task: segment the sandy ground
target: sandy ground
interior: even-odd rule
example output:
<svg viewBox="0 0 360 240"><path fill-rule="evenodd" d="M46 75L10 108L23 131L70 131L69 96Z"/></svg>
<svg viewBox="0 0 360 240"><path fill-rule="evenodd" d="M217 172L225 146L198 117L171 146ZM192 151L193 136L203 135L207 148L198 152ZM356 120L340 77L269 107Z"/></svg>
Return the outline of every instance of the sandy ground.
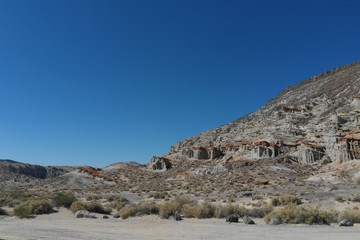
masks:
<svg viewBox="0 0 360 240"><path fill-rule="evenodd" d="M57 239L61 240L66 239L99 239L103 240L108 239L152 239L156 240L167 239L204 239L208 240L215 239L252 239L301 240L299 239L308 240L313 239L319 240L358 239L360 234L360 225L347 228L335 226L318 226L290 225L270 226L263 223L261 219L257 220L258 225L246 225L242 223L235 224L228 224L222 219L208 219L204 220L192 219L186 219L180 222L161 219L157 216L134 217L126 220L116 219L102 219L101 215L96 219L77 219L69 212L65 210L61 210L57 213L49 215L39 216L33 219L19 219L12 217L8 217L0 219L0 240L17 240Z"/></svg>

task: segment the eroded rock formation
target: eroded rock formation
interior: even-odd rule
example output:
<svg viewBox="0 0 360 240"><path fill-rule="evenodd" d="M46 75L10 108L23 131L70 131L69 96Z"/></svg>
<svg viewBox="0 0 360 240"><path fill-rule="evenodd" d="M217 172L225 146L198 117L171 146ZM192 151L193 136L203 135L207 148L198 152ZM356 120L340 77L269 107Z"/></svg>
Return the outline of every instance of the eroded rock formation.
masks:
<svg viewBox="0 0 360 240"><path fill-rule="evenodd" d="M291 87L287 88L277 97L271 100L264 106L254 113L218 128L206 131L197 136L186 139L172 146L166 158L182 160L224 160L228 159L239 160L244 159L255 160L273 158L283 158L293 162L307 164L337 162L342 162L360 158L360 63L354 63L327 72L311 78Z"/></svg>

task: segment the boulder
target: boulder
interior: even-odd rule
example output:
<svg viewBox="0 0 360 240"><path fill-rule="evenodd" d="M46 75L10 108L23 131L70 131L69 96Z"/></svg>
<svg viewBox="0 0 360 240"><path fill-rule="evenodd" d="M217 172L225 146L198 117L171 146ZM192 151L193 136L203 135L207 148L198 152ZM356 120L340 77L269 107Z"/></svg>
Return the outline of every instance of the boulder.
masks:
<svg viewBox="0 0 360 240"><path fill-rule="evenodd" d="M113 215L113 218L117 218L115 219L120 218L120 215L117 213Z"/></svg>
<svg viewBox="0 0 360 240"><path fill-rule="evenodd" d="M109 216L105 215L104 214L103 219L109 219Z"/></svg>
<svg viewBox="0 0 360 240"><path fill-rule="evenodd" d="M177 211L173 214L175 215L173 215L168 218L176 221L181 221L182 219L182 217Z"/></svg>
<svg viewBox="0 0 360 240"><path fill-rule="evenodd" d="M89 214L90 215L88 211L84 210L80 210L76 212L75 213L75 217L78 218L89 218Z"/></svg>
<svg viewBox="0 0 360 240"><path fill-rule="evenodd" d="M268 224L271 225L280 225L281 224L281 220L278 218L275 217L271 218L271 219Z"/></svg>
<svg viewBox="0 0 360 240"><path fill-rule="evenodd" d="M245 224L249 224L250 225L255 224L255 223L250 217L246 216L244 216L243 221Z"/></svg>
<svg viewBox="0 0 360 240"><path fill-rule="evenodd" d="M230 223L235 222L236 224L239 220L239 216L236 214L230 214L230 215L226 217L226 222Z"/></svg>
<svg viewBox="0 0 360 240"><path fill-rule="evenodd" d="M341 226L350 227L354 225L352 221L347 219L343 219L345 220L340 221L339 226Z"/></svg>

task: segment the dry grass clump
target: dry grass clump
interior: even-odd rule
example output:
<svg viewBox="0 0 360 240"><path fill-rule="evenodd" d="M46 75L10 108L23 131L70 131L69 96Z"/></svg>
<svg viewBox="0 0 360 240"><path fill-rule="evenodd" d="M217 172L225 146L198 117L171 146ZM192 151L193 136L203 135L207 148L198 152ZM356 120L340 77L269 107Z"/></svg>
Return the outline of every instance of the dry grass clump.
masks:
<svg viewBox="0 0 360 240"><path fill-rule="evenodd" d="M119 213L121 218L123 219L127 219L128 217L137 216L147 215L154 214L159 214L160 208L160 206L153 201L142 201L144 202L140 202L137 204L130 204L122 208Z"/></svg>
<svg viewBox="0 0 360 240"><path fill-rule="evenodd" d="M293 194L289 193L284 193L277 197L272 198L272 205L275 206L283 206L291 204L293 204L297 205L301 204L301 199L300 199Z"/></svg>
<svg viewBox="0 0 360 240"><path fill-rule="evenodd" d="M111 213L111 209L104 207L101 203L94 201L87 203L79 201L75 201L71 204L70 209L73 213L74 213L80 210L86 210L90 212L98 213L103 214L109 214Z"/></svg>
<svg viewBox="0 0 360 240"><path fill-rule="evenodd" d="M280 219L282 223L295 224L310 224L308 225L317 224L325 224L329 225L332 222L336 222L337 220L338 212L334 211L328 211L320 210L318 206L316 208L305 206L288 205L277 211L273 211L264 217L265 222L268 223L272 217L276 217Z"/></svg>
<svg viewBox="0 0 360 240"><path fill-rule="evenodd" d="M358 209L349 209L349 208L345 210L339 215L339 221L346 219L351 221L355 223L360 223L360 210Z"/></svg>
<svg viewBox="0 0 360 240"><path fill-rule="evenodd" d="M14 215L20 218L28 218L34 215L48 214L53 212L53 206L47 201L49 200L41 199L33 199L35 200L31 200L24 204L16 206L13 211Z"/></svg>
<svg viewBox="0 0 360 240"><path fill-rule="evenodd" d="M34 200L30 200L27 205L31 214L39 215L42 214L48 214L53 212L53 206L47 201L49 200L41 199L38 199Z"/></svg>
<svg viewBox="0 0 360 240"><path fill-rule="evenodd" d="M76 212L80 210L86 210L86 203L81 201L75 201L71 204L70 208L71 212L75 213Z"/></svg>
<svg viewBox="0 0 360 240"><path fill-rule="evenodd" d="M160 212L159 212L161 217L167 219L171 216L175 214L175 212L181 212L182 209L184 205L188 204L191 205L196 205L197 201L192 198L188 196L176 196L175 198L167 202L163 203L161 207L160 208Z"/></svg>
<svg viewBox="0 0 360 240"><path fill-rule="evenodd" d="M356 196L352 196L351 199L352 202L360 202L360 195L354 195Z"/></svg>
<svg viewBox="0 0 360 240"><path fill-rule="evenodd" d="M214 217L219 218L224 218L231 214L239 214L241 211L239 206L237 205L229 204L225 204L227 205L218 205L215 210Z"/></svg>
<svg viewBox="0 0 360 240"><path fill-rule="evenodd" d="M216 208L214 205L206 201L202 202L204 203L198 204L185 204L181 209L181 213L184 214L185 217L192 218L210 218L214 217L215 212Z"/></svg>
<svg viewBox="0 0 360 240"><path fill-rule="evenodd" d="M110 202L112 202L108 205L112 208L117 210L118 212L128 204L129 204L130 201L126 198L121 196L112 196L107 199Z"/></svg>
<svg viewBox="0 0 360 240"><path fill-rule="evenodd" d="M155 191L156 192L152 192L149 194L149 198L153 197L155 199L163 199L168 195L167 192L163 192Z"/></svg>

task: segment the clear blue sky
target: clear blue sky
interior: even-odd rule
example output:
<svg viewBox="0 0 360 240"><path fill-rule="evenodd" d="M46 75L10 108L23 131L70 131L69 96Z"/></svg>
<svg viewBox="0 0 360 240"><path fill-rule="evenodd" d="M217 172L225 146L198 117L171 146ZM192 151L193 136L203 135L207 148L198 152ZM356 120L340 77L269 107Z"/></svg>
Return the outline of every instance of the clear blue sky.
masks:
<svg viewBox="0 0 360 240"><path fill-rule="evenodd" d="M44 165L84 165L103 166L120 161L136 161L145 163L154 155L165 155L171 145L185 138L229 122L256 110L286 87L319 73L344 64L360 60L360 1L325 0L281 1L141 0L22 0L0 0L0 157Z"/></svg>

